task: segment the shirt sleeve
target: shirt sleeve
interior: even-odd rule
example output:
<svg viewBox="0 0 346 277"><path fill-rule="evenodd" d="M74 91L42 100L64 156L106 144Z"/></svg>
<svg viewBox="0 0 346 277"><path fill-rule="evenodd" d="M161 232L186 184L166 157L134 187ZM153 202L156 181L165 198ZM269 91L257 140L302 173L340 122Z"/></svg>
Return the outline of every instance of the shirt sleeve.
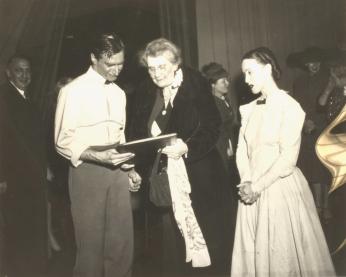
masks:
<svg viewBox="0 0 346 277"><path fill-rule="evenodd" d="M305 117L305 114L298 103L292 99L283 104L284 108L282 118L282 122L280 126L279 145L279 155L277 159L265 174L264 174L257 180L253 182L252 189L256 192L261 192L275 182L278 178L283 178L293 173L294 168L295 169L300 147L301 137L301 133Z"/></svg>
<svg viewBox="0 0 346 277"><path fill-rule="evenodd" d="M79 117L81 110L80 99L78 99L78 95L71 90L67 87L64 87L61 91L59 95L56 112L55 119L55 145L57 152L63 156L71 161L72 165L76 167L82 163L80 159L81 154L88 148L88 144L78 139L75 134L77 129L79 125Z"/></svg>

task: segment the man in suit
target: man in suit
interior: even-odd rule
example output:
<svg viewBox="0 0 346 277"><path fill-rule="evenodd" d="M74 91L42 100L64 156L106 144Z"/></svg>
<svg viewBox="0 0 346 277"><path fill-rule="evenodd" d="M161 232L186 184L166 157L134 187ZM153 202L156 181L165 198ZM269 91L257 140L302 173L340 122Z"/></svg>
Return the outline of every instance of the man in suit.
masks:
<svg viewBox="0 0 346 277"><path fill-rule="evenodd" d="M7 188L4 197L4 212L6 231L6 269L8 277L36 276L44 276L47 263L47 223L46 176L47 169L46 165L44 134L41 127L40 118L34 105L27 93L31 80L31 67L30 62L25 56L15 55L8 61L6 72L9 81L1 87L0 106L2 124L1 128L2 152L1 158L4 168L4 179L7 183Z"/></svg>

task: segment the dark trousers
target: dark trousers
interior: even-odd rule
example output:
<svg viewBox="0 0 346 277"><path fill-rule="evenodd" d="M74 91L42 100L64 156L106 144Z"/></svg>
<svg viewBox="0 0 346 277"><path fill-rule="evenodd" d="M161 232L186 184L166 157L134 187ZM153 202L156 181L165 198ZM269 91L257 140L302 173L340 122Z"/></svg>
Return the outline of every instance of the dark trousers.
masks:
<svg viewBox="0 0 346 277"><path fill-rule="evenodd" d="M4 261L5 245L5 233L3 213L2 200L2 195L0 195L0 277L6 276L5 275L5 265Z"/></svg>
<svg viewBox="0 0 346 277"><path fill-rule="evenodd" d="M30 189L25 183L22 183L22 187L20 191L12 190L13 186L9 188L5 195L5 205L4 209L5 221L5 234L6 246L5 250L6 262L5 266L6 274L10 277L32 277L45 276L47 268L48 259L47 232L47 197L45 188Z"/></svg>
<svg viewBox="0 0 346 277"><path fill-rule="evenodd" d="M133 256L133 223L128 180L127 174L119 169L110 169L100 166L85 163L76 168L70 168L69 185L72 216L74 225L77 250L74 272L74 277L109 277L113 276L126 277L131 276L131 271Z"/></svg>

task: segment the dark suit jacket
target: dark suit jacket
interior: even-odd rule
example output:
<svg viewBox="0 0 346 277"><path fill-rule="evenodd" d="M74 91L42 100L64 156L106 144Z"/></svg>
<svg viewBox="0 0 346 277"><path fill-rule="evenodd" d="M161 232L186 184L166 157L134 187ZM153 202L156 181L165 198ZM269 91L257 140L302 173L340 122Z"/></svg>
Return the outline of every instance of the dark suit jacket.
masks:
<svg viewBox="0 0 346 277"><path fill-rule="evenodd" d="M1 138L3 141L1 158L4 170L4 177L7 182L7 190L4 196L4 211L7 233L6 237L8 261L7 269L10 275L23 274L22 276L33 274L37 276L45 270L47 259L47 216L46 212L47 206L46 191L47 187L46 180L45 145L42 125L34 106L30 100L25 100L13 86L8 83L0 88L0 111L3 122L1 129Z"/></svg>
<svg viewBox="0 0 346 277"><path fill-rule="evenodd" d="M1 111L1 116L4 122L2 138L3 142L3 152L5 160L3 161L6 179L9 183L9 192L13 189L17 189L19 182L21 188L24 184L28 187L35 188L46 185L42 183L45 179L46 170L45 151L45 140L43 128L38 113L30 99L25 100L13 86L9 83L1 86L2 95L0 98Z"/></svg>
<svg viewBox="0 0 346 277"><path fill-rule="evenodd" d="M173 109L166 129L163 133L175 133L188 145L188 153L187 158L184 158L192 191L190 195L195 214L208 244L211 248L216 247L224 247L220 241L225 241L231 237L231 230L222 224L231 222L231 208L230 186L227 182L226 174L219 154L215 147L219 136L219 127L221 123L220 116L211 93L211 88L206 79L198 72L188 68L183 68L183 82L179 88L173 103ZM129 140L143 138L150 136L149 131L148 121L155 102L157 88L150 78L137 87L133 105L132 114L129 119ZM152 159L144 161L148 167L151 167ZM225 228L228 231L227 239L223 234Z"/></svg>

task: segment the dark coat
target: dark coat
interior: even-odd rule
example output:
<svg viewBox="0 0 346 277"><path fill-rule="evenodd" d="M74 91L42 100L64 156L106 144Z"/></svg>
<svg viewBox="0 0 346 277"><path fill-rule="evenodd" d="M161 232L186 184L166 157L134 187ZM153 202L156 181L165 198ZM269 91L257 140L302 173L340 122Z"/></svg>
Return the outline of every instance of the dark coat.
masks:
<svg viewBox="0 0 346 277"><path fill-rule="evenodd" d="M230 139L232 147L235 155L237 145L238 133L238 129L239 125L236 118L236 110L232 106L228 107L223 100L215 96L214 98L216 105L221 117L222 123L220 127L220 135L216 145L225 165L227 166L229 165L227 153L227 149L229 144Z"/></svg>
<svg viewBox="0 0 346 277"><path fill-rule="evenodd" d="M24 99L12 85L8 83L1 87L0 106L1 116L4 120L4 126L2 126L1 135L3 142L3 156L1 157L4 167L4 176L7 183L7 190L4 201L5 206L4 211L7 233L6 242L7 240L7 252L9 261L8 270L15 275L18 271L25 272L26 276L39 275L43 271L46 264L47 254L47 219L46 210L47 206L46 193L46 186L45 137L39 117L30 99Z"/></svg>
<svg viewBox="0 0 346 277"><path fill-rule="evenodd" d="M322 66L318 73L312 76L307 73L302 74L294 83L293 88L292 95L300 104L306 114L306 120L312 120L316 126L315 130L309 134L308 134L303 131L302 139L299 156L297 163L298 167L300 168L307 179L310 185L316 183L329 184L330 180L330 175L328 171L318 158L315 151L315 145L318 138L326 126L327 126L325 113L318 103L318 99L319 97L326 87L329 79L329 72Z"/></svg>
<svg viewBox="0 0 346 277"><path fill-rule="evenodd" d="M220 116L211 93L211 88L207 81L196 71L183 67L183 81L173 102L173 108L165 133L176 133L188 146L187 158L184 158L191 187L191 198L193 208L208 246L212 261L216 263L224 257L220 257L222 251L231 252L229 241L232 237L233 229L228 227L232 220L232 202L230 189L220 156L215 146L219 136ZM156 99L157 87L149 78L137 88L133 105L133 114L130 118L129 129L129 140L150 137L148 123ZM149 159L145 162L149 169L153 159Z"/></svg>

